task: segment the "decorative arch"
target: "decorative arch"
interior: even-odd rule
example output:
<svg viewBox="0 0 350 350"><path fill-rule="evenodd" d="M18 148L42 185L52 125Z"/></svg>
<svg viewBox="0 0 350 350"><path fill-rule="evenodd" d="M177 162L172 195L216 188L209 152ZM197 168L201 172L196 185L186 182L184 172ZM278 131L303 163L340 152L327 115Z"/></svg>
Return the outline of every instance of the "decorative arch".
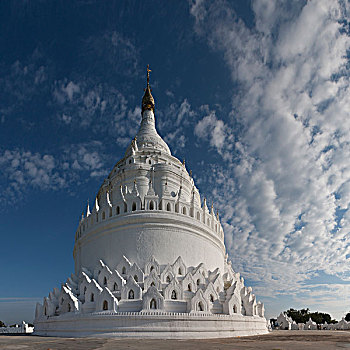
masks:
<svg viewBox="0 0 350 350"><path fill-rule="evenodd" d="M137 300L142 299L142 290L140 286L135 281L132 275L128 277L128 279L126 284L122 286L121 293L121 299L126 300L126 299L133 300L133 299Z"/></svg>
<svg viewBox="0 0 350 350"><path fill-rule="evenodd" d="M176 260L171 266L175 274L177 274L181 276L185 276L186 274L186 266L183 261L180 255Z"/></svg>
<svg viewBox="0 0 350 350"><path fill-rule="evenodd" d="M198 290L191 300L191 309L190 311L208 312L209 310L209 303L204 296L203 291L200 289L198 289Z"/></svg>
<svg viewBox="0 0 350 350"><path fill-rule="evenodd" d="M147 289L147 292L143 295L142 306L144 310L152 310L163 309L164 307L164 298L157 289L156 287L152 286Z"/></svg>
<svg viewBox="0 0 350 350"><path fill-rule="evenodd" d="M173 279L166 287L163 291L164 298L168 300L182 300L183 298L183 291L181 286L179 282L175 279Z"/></svg>
<svg viewBox="0 0 350 350"><path fill-rule="evenodd" d="M116 215L119 215L120 213L120 208L118 205L116 208Z"/></svg>
<svg viewBox="0 0 350 350"><path fill-rule="evenodd" d="M161 274L160 273L160 278L163 284L164 283L169 284L175 277L174 271L171 265L168 264L163 270Z"/></svg>
<svg viewBox="0 0 350 350"><path fill-rule="evenodd" d="M152 201L150 201L149 208L149 210L154 210L154 202Z"/></svg>
<svg viewBox="0 0 350 350"><path fill-rule="evenodd" d="M186 207L183 207L182 209L182 213L183 215L187 215L187 211Z"/></svg>
<svg viewBox="0 0 350 350"><path fill-rule="evenodd" d="M150 274L154 269L156 273L156 274L160 274L160 269L159 264L156 259L152 256L151 256L147 263L145 265L145 275L146 275Z"/></svg>
<svg viewBox="0 0 350 350"><path fill-rule="evenodd" d="M169 202L167 204L166 210L167 208L167 211L171 211L171 206Z"/></svg>
<svg viewBox="0 0 350 350"><path fill-rule="evenodd" d="M129 269L128 271L128 275L133 277L135 281L136 282L140 283L144 282L144 274L142 270L140 268L135 262Z"/></svg>
<svg viewBox="0 0 350 350"><path fill-rule="evenodd" d="M156 289L160 290L162 285L161 281L155 269L154 268L146 278L144 282L144 290L146 290L151 287L153 286L157 288Z"/></svg>
<svg viewBox="0 0 350 350"><path fill-rule="evenodd" d="M103 302L103 309L104 311L108 310L108 302L109 301L105 300Z"/></svg>
<svg viewBox="0 0 350 350"><path fill-rule="evenodd" d="M183 290L189 292L196 293L198 288L195 280L194 280L192 275L189 271L183 279L181 283L182 283Z"/></svg>
<svg viewBox="0 0 350 350"><path fill-rule="evenodd" d="M216 291L212 282L209 282L209 283L206 288L206 289L203 294L205 299L209 301L210 303L214 303L217 298L218 300L219 296Z"/></svg>
<svg viewBox="0 0 350 350"><path fill-rule="evenodd" d="M133 202L132 205L132 211L136 211L136 202Z"/></svg>
<svg viewBox="0 0 350 350"><path fill-rule="evenodd" d="M150 309L157 309L157 303L155 299L153 299L155 298L151 299L150 304Z"/></svg>
<svg viewBox="0 0 350 350"><path fill-rule="evenodd" d="M204 311L204 309L203 302L201 301L199 301L197 305L197 311Z"/></svg>
<svg viewBox="0 0 350 350"><path fill-rule="evenodd" d="M105 212L103 210L102 215L102 220L105 220L106 216L105 217Z"/></svg>

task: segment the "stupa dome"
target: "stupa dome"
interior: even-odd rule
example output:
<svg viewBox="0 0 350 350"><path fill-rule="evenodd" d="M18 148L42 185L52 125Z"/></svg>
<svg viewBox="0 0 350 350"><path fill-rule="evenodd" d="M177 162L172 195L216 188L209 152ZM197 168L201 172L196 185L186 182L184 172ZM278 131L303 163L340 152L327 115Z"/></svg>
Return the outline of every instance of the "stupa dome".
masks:
<svg viewBox="0 0 350 350"><path fill-rule="evenodd" d="M208 209L205 198L202 199L193 179L182 162L172 155L167 145L157 132L155 126L154 103L149 84L149 69L147 66L147 86L142 102L142 119L139 131L126 150L125 155L114 167L99 189L92 211L89 207L80 221L75 236L74 252L75 272L60 289L54 289L42 304L36 306L35 333L41 335L90 336L125 336L195 338L258 334L267 332L263 303L257 302L251 288L244 287L244 280L232 268L227 258L223 230L219 217L212 206Z"/></svg>

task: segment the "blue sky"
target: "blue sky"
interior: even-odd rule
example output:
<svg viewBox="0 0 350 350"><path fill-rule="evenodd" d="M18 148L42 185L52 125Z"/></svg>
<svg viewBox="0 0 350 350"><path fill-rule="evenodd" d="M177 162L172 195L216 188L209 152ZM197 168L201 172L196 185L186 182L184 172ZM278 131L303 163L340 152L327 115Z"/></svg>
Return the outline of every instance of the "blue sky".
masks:
<svg viewBox="0 0 350 350"><path fill-rule="evenodd" d="M331 313L337 319L350 310L350 177L349 4L344 1L223 1L54 1L2 1L0 6L0 189L2 278L0 285L0 319L8 323L23 320L32 321L36 301L41 301L53 287L61 285L74 270L72 254L75 230L88 199L92 202L103 179L121 157L138 128L146 65L152 66L151 83L156 103L157 128L176 157L186 160L187 168L192 170L199 190L219 211L226 235L226 245L235 270L240 272L265 304L268 318L290 307L303 307Z"/></svg>

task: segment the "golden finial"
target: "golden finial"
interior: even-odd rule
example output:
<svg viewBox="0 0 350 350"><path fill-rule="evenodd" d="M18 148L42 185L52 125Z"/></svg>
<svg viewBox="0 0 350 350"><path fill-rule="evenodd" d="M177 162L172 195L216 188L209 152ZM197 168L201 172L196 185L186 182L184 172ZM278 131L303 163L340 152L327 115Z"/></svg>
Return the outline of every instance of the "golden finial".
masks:
<svg viewBox="0 0 350 350"><path fill-rule="evenodd" d="M149 74L152 70L149 69L149 64L147 64L147 88L149 85Z"/></svg>
<svg viewBox="0 0 350 350"><path fill-rule="evenodd" d="M149 65L147 65L147 86L146 86L144 95L142 99L142 113L146 110L152 110L154 113L155 102L153 97L151 93L151 89L149 83L149 73L152 71L149 69Z"/></svg>

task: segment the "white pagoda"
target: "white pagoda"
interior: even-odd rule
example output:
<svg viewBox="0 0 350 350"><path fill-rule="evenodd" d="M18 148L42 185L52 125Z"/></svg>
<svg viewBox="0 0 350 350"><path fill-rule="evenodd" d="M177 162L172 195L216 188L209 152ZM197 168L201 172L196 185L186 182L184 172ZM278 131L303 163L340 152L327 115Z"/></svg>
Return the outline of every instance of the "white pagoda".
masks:
<svg viewBox="0 0 350 350"><path fill-rule="evenodd" d="M218 214L213 207L209 210L205 199L202 199L191 175L187 171L185 165L172 155L168 146L156 131L154 111L155 104L149 83L149 71L147 66L147 85L142 101L142 119L139 131L126 150L125 155L114 167L99 189L93 209L82 216L75 235L74 251L75 271L60 288L54 288L41 304L37 304L35 316L35 334L44 336L95 337L203 338L226 337L262 334L267 332L263 303L258 302L250 287L245 287L243 278L233 270L227 258L223 231Z"/></svg>

